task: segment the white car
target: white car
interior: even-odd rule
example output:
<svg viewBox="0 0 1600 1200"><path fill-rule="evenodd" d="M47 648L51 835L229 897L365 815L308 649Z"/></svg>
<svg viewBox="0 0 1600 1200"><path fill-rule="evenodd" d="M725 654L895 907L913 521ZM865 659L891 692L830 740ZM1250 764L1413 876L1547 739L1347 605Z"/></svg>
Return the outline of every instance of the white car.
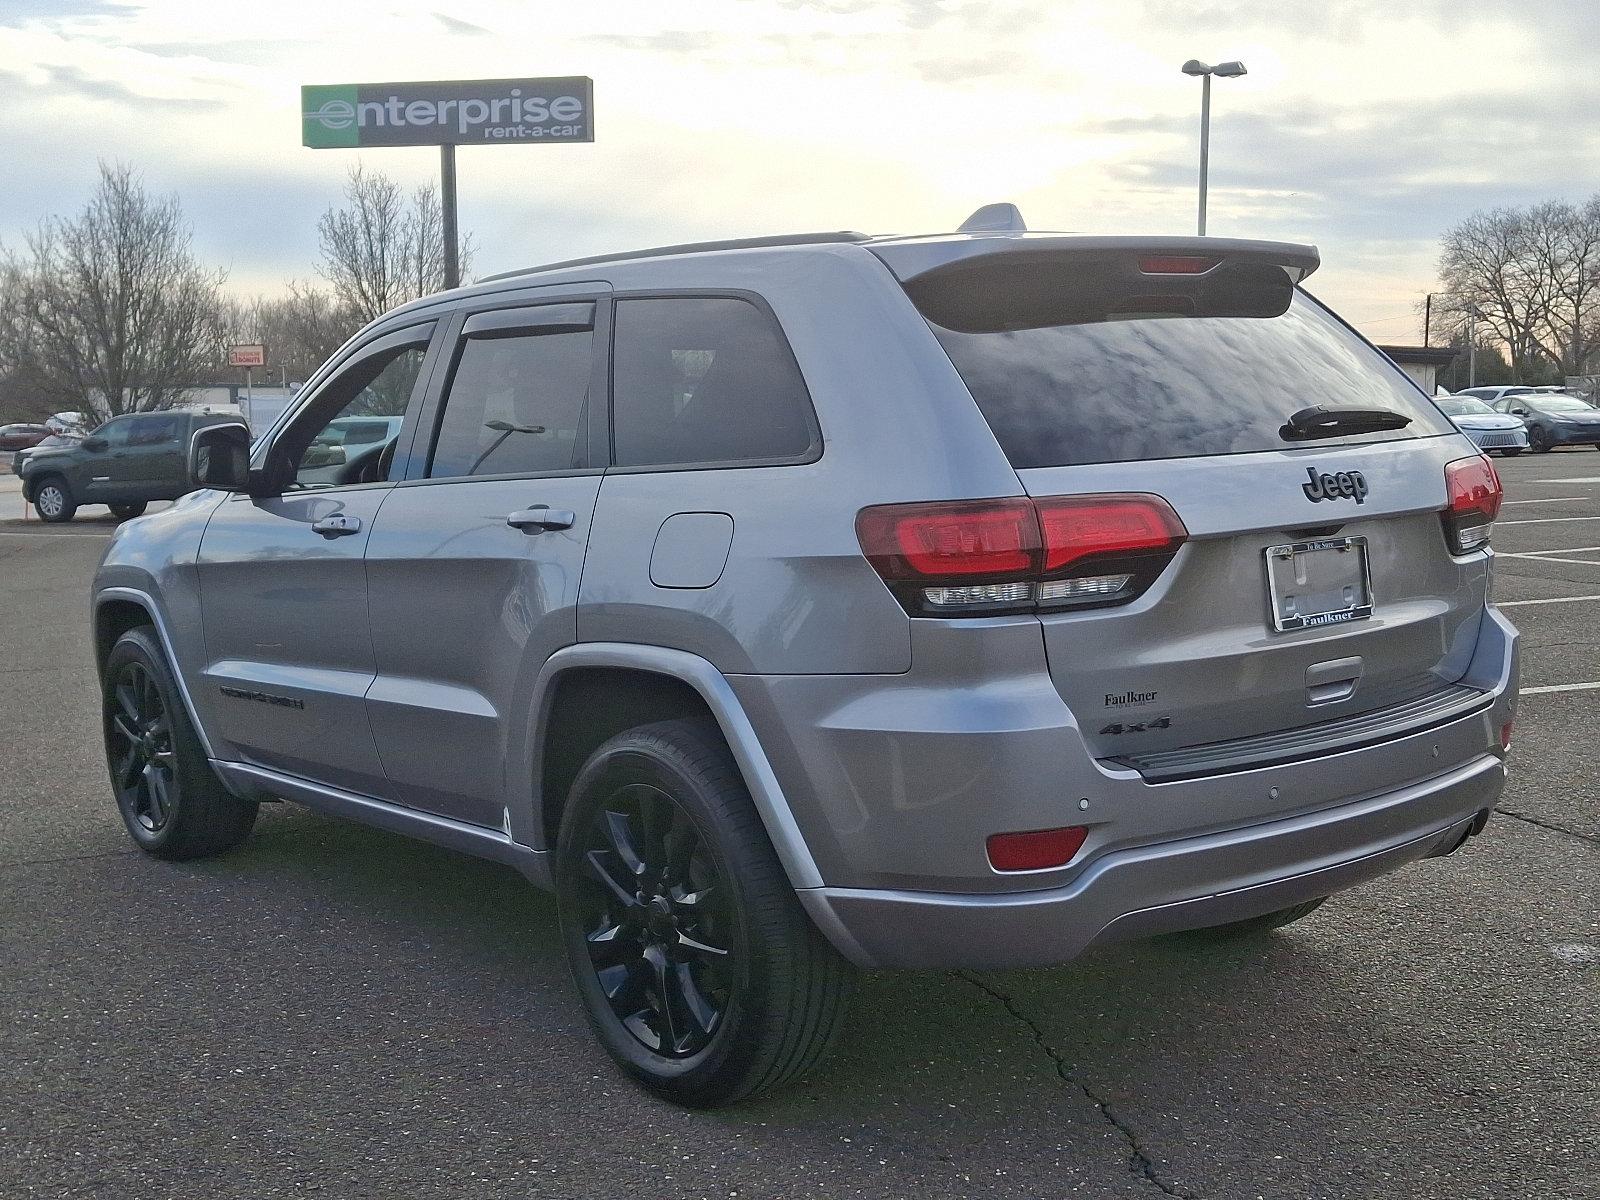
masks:
<svg viewBox="0 0 1600 1200"><path fill-rule="evenodd" d="M1435 402L1460 430L1465 433L1485 452L1498 452L1507 456L1519 455L1529 444L1527 427L1520 417L1494 411L1483 401L1473 396L1458 394L1453 396L1437 397Z"/></svg>

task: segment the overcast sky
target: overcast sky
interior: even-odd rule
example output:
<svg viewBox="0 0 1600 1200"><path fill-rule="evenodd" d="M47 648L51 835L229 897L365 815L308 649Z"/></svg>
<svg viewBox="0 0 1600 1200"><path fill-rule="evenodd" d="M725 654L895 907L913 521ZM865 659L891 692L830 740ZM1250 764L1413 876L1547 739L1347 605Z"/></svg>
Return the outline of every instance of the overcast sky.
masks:
<svg viewBox="0 0 1600 1200"><path fill-rule="evenodd" d="M826 229L919 233L949 229L986 201L1016 201L1032 228L1111 233L1193 232L1199 84L1177 70L1185 58L1244 60L1250 75L1214 85L1210 233L1315 242L1325 264L1311 285L1377 341L1418 341L1413 305L1433 284L1438 233L1476 208L1554 198L1583 199L1600 188L1600 0L669 0L456 0L447 6L332 0L0 0L0 129L7 167L0 193L0 241L13 245L43 217L82 206L101 157L134 164L153 190L180 194L204 257L227 267L234 291L267 291L315 272L317 216L336 200L345 170L357 159L414 184L434 177L438 155L430 149L314 150L300 148L300 84L579 74L595 79L596 144L465 148L459 154L461 221L481 246L474 272L484 274L553 259L685 240Z"/></svg>

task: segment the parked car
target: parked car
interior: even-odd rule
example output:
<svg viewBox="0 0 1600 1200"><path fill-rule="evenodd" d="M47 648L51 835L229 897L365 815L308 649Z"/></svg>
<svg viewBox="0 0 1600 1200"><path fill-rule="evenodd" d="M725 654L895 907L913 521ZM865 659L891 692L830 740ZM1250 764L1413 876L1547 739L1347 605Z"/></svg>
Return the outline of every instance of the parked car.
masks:
<svg viewBox="0 0 1600 1200"><path fill-rule="evenodd" d="M14 452L11 462L11 469L14 475L21 476L25 462L35 453L74 446L82 440L80 435L51 433L34 446Z"/></svg>
<svg viewBox="0 0 1600 1200"><path fill-rule="evenodd" d="M1500 453L1506 456L1518 456L1528 445L1527 427L1520 418L1504 413L1498 413L1482 401L1470 396L1447 396L1435 399L1437 404L1459 429L1468 435L1481 450Z"/></svg>
<svg viewBox="0 0 1600 1200"><path fill-rule="evenodd" d="M1542 388L1526 385L1496 385L1467 388L1454 393L1456 395L1476 398L1491 406L1497 406L1498 401L1511 396L1535 394Z"/></svg>
<svg viewBox="0 0 1600 1200"><path fill-rule="evenodd" d="M51 434L47 426L36 423L12 423L0 426L0 451L16 451L34 447Z"/></svg>
<svg viewBox="0 0 1600 1200"><path fill-rule="evenodd" d="M1502 787L1517 687L1517 633L1490 601L1490 534L1502 494L1493 466L1391 362L1297 285L1319 262L1314 248L1259 240L1023 234L1008 206L967 232L910 239L832 233L685 246L540 267L416 301L371 323L311 379L281 424L255 444L237 422L195 433L192 496L115 532L92 590L111 790L134 843L167 860L220 854L246 838L263 800L286 799L514 865L557 895L562 938L588 1022L624 1072L675 1102L721 1104L791 1078L820 1059L838 1026L855 968L988 968L1063 963L1104 942L1203 927L1242 937L1302 919L1340 889L1461 846L1487 822ZM325 482L306 455L336 420L396 417L400 433Z"/></svg>
<svg viewBox="0 0 1600 1200"><path fill-rule="evenodd" d="M126 519L142 514L150 501L175 499L190 490L186 459L191 435L198 429L231 421L228 417L188 411L163 411L120 416L103 423L87 436L71 445L35 448L15 470L22 477L24 497L46 522L69 522L81 504L107 504L115 516Z"/></svg>
<svg viewBox="0 0 1600 1200"><path fill-rule="evenodd" d="M1558 446L1588 444L1600 445L1600 411L1576 396L1558 393L1521 393L1500 398L1493 406L1496 411L1518 417L1525 423L1530 447L1536 452L1547 452Z"/></svg>

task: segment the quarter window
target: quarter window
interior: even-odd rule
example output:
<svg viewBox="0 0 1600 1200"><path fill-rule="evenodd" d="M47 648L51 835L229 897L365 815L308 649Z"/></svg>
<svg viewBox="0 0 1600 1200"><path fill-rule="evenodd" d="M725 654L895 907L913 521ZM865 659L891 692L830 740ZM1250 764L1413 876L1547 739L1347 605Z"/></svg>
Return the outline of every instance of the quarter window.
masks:
<svg viewBox="0 0 1600 1200"><path fill-rule="evenodd" d="M592 369L592 329L573 328L492 330L481 336L473 336L463 342L446 400L428 476L438 478L507 474L529 474L573 469L587 465L587 442L583 435Z"/></svg>
<svg viewBox="0 0 1600 1200"><path fill-rule="evenodd" d="M722 297L671 297L621 300L616 307L613 402L615 462L623 467L760 463L801 459L815 445L810 401L796 363L772 317L746 300Z"/></svg>

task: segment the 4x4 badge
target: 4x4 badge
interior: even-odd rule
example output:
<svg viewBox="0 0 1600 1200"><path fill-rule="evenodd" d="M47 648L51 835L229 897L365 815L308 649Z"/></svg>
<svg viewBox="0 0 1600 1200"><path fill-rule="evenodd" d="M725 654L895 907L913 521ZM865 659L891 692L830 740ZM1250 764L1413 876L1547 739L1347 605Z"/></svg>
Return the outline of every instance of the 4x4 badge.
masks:
<svg viewBox="0 0 1600 1200"><path fill-rule="evenodd" d="M1313 502L1342 498L1353 498L1358 505L1362 504L1368 492L1367 483L1361 471L1340 472L1336 474L1320 473L1314 468L1307 468L1309 481L1301 486L1307 498Z"/></svg>

